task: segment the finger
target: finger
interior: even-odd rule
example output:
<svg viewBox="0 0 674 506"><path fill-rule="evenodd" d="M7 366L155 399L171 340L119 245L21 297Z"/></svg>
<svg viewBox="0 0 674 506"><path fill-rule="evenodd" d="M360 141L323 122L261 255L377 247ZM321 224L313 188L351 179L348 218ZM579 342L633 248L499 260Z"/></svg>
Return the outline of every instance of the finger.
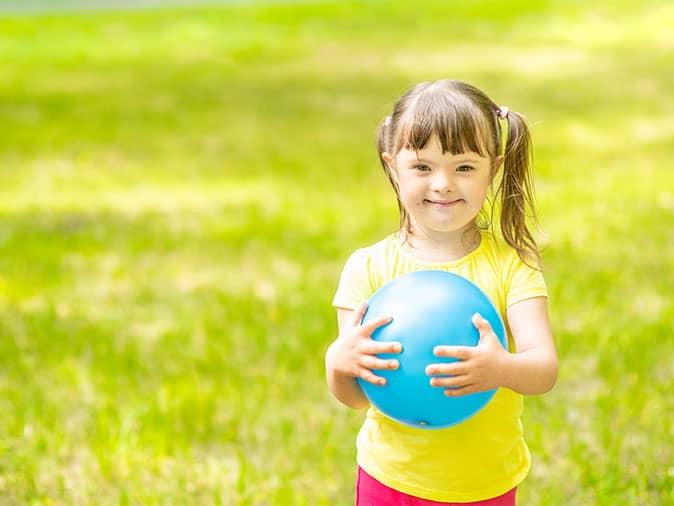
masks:
<svg viewBox="0 0 674 506"><path fill-rule="evenodd" d="M472 357L473 349L472 347L462 346L451 346L441 345L435 347L433 351L434 355L444 357L451 357L456 358L462 360L467 360Z"/></svg>
<svg viewBox="0 0 674 506"><path fill-rule="evenodd" d="M386 359L380 359L371 355L365 355L361 357L360 363L362 366L372 370L391 370L399 368L399 362L394 359L384 360Z"/></svg>
<svg viewBox="0 0 674 506"><path fill-rule="evenodd" d="M487 320L478 313L475 313L472 318L472 322L479 332L480 336L480 344L486 337L495 338L497 337L493 330L488 320Z"/></svg>
<svg viewBox="0 0 674 506"><path fill-rule="evenodd" d="M367 302L363 302L354 312L353 316L352 325L355 326L359 326L366 311L368 306Z"/></svg>
<svg viewBox="0 0 674 506"><path fill-rule="evenodd" d="M459 375L461 376L443 377L435 377L431 378L430 383L431 386L436 387L453 388L457 387L459 388L464 387L470 384L470 380L467 375Z"/></svg>
<svg viewBox="0 0 674 506"><path fill-rule="evenodd" d="M475 313L472 318L472 321L475 327L482 331L487 332L492 331L492 327L488 320L483 317L480 313Z"/></svg>
<svg viewBox="0 0 674 506"><path fill-rule="evenodd" d="M380 316L362 325L361 330L364 335L370 336L377 328L389 323L392 321L392 317L388 316Z"/></svg>
<svg viewBox="0 0 674 506"><path fill-rule="evenodd" d="M367 340L362 342L359 351L365 354L375 355L379 354L392 353L402 353L402 347L401 343L397 342L386 342Z"/></svg>
<svg viewBox="0 0 674 506"><path fill-rule="evenodd" d="M425 371L427 375L450 375L454 376L461 375L466 373L468 369L464 362L455 362L451 363L441 363L431 364L427 367Z"/></svg>
<svg viewBox="0 0 674 506"><path fill-rule="evenodd" d="M475 385L465 385L467 386L456 388L449 388L444 391L444 395L451 397L456 397L470 394L478 392L478 390Z"/></svg>
<svg viewBox="0 0 674 506"><path fill-rule="evenodd" d="M360 368L358 372L358 377L367 382L377 385L382 386L386 384L386 379L374 374L368 369L364 368Z"/></svg>

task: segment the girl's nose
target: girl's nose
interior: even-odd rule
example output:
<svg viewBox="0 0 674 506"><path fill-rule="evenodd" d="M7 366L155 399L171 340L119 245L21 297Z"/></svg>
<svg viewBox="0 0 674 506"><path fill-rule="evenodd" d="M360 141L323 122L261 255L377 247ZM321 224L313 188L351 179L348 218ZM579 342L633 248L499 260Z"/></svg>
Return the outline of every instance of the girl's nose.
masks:
<svg viewBox="0 0 674 506"><path fill-rule="evenodd" d="M450 178L440 170L434 176L431 182L431 189L435 191L443 193L448 192L452 190L452 184Z"/></svg>

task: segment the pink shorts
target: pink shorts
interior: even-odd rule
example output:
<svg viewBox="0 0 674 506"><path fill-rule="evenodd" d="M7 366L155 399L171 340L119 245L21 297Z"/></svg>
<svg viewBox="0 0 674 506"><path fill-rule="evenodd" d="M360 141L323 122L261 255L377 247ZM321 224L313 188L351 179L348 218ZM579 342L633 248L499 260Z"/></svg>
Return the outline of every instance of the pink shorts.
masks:
<svg viewBox="0 0 674 506"><path fill-rule="evenodd" d="M421 498L403 493L388 487L375 479L368 474L358 465L358 472L356 484L356 506L464 506L468 505L477 506L515 506L516 487L500 496L480 501L464 503L453 503L439 502Z"/></svg>

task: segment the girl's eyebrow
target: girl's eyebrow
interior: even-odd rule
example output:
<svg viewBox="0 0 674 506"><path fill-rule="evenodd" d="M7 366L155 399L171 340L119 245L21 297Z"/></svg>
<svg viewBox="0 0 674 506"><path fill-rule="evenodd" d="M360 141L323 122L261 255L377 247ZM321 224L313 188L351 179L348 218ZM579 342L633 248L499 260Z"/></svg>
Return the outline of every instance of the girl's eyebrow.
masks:
<svg viewBox="0 0 674 506"><path fill-rule="evenodd" d="M455 160L454 163L464 163L468 162L475 163L479 163L480 160L473 158L460 158L462 159ZM428 160L421 158L415 158L410 160L410 163L418 162L431 163L436 163L432 160Z"/></svg>

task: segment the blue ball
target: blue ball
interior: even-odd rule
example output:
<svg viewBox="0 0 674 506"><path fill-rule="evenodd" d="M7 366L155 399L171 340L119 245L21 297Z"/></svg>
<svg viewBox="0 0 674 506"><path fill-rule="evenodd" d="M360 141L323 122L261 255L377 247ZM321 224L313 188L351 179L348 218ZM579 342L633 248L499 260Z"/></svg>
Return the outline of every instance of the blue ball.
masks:
<svg viewBox="0 0 674 506"><path fill-rule="evenodd" d="M431 376L426 374L426 367L432 363L455 362L455 358L434 356L434 346L444 345L476 346L480 340L479 332L472 322L472 317L477 311L488 321L503 347L507 349L503 322L498 312L484 292L470 281L458 275L439 270L423 270L400 276L381 287L370 299L362 323L385 315L393 317L392 322L376 329L371 336L373 340L388 342L393 341L402 343L402 352L398 354L379 354L380 359L398 359L400 368L393 370L374 370L375 374L386 378L386 386L376 385L358 378L358 382L371 403L387 416L409 426L430 429L446 428L459 423L473 416L489 402L497 390L492 390L448 398L444 393L445 387L430 386Z"/></svg>

